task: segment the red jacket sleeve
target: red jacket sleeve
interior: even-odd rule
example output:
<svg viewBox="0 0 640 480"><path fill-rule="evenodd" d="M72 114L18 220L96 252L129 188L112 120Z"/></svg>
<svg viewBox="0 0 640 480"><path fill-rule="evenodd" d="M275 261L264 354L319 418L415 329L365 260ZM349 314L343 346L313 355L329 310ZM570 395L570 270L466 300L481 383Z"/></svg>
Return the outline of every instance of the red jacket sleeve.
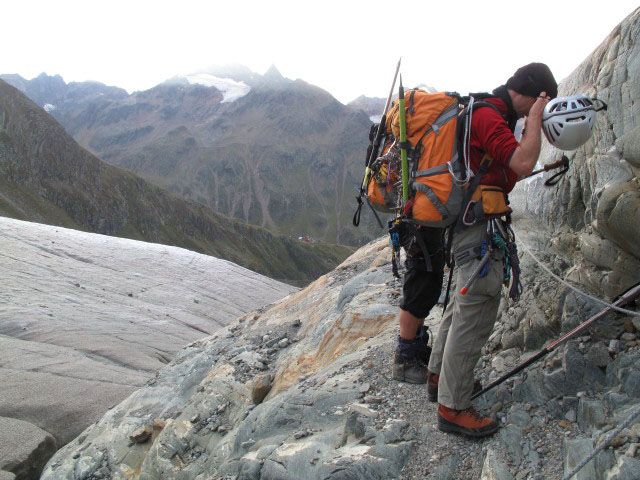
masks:
<svg viewBox="0 0 640 480"><path fill-rule="evenodd" d="M515 150L519 145L517 141L501 115L492 108L485 107L479 108L473 112L471 134L471 146L479 149L491 155L496 163L505 167L508 167L509 162Z"/></svg>

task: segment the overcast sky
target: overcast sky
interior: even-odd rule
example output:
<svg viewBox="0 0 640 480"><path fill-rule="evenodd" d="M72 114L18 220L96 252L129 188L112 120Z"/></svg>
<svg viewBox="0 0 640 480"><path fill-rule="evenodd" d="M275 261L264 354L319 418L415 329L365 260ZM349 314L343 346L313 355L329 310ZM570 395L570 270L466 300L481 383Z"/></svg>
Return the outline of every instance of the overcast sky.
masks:
<svg viewBox="0 0 640 480"><path fill-rule="evenodd" d="M2 6L0 73L17 73L29 79L43 72L62 75L66 82L92 80L134 91L147 89L175 75L192 73L212 64L240 63L262 74L273 64L289 79L302 79L327 90L345 104L362 94L386 98L398 57L403 57L401 71L406 87L424 83L442 90L455 90L461 93L491 89L503 83L520 66L533 61L547 62L559 81L571 73L638 4L638 0L526 0L473 2L459 1L431 1L325 0L318 2L279 0L174 1L148 0L8 0Z"/></svg>

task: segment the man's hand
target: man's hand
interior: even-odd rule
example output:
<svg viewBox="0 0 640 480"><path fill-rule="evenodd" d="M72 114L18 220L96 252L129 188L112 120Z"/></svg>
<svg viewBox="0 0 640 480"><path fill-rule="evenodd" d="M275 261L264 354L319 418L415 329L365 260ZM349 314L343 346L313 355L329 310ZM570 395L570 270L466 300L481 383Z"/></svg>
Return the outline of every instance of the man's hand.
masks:
<svg viewBox="0 0 640 480"><path fill-rule="evenodd" d="M514 153L509 164L510 169L516 173L522 178L530 174L535 166L540 150L542 120L545 107L551 99L546 94L546 92L541 92L529 110L527 117L525 118L524 133L519 146Z"/></svg>
<svg viewBox="0 0 640 480"><path fill-rule="evenodd" d="M546 95L546 92L542 92L537 98L535 102L531 108L527 117L528 118L532 118L541 122L543 117L544 109L551 99L550 97Z"/></svg>

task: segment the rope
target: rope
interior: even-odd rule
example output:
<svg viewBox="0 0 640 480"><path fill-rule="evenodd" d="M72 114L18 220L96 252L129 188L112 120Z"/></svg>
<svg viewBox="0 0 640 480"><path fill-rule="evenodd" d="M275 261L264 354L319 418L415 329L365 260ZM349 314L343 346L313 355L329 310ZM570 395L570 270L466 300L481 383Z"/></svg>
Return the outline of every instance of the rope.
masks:
<svg viewBox="0 0 640 480"><path fill-rule="evenodd" d="M465 166L467 170L467 181L470 180L473 175L470 166L470 162L471 156L470 152L471 126L472 128L473 105L475 100L474 97L470 97L468 108L469 108L469 112L466 120L465 143L463 147L464 151Z"/></svg>
<svg viewBox="0 0 640 480"><path fill-rule="evenodd" d="M632 316L640 317L640 312L635 312L627 309L621 308L606 302L579 289L560 277L554 273L538 259L519 236L517 239L524 249L534 260L539 266L555 279L577 293L590 299L595 302L600 304L606 307L621 313Z"/></svg>
<svg viewBox="0 0 640 480"><path fill-rule="evenodd" d="M459 185L463 185L471 180L474 174L470 166L470 148L471 126L474 98L470 97L469 103L467 107L468 112L465 116L465 127L462 145L462 155L465 172L463 174L463 178L458 178L455 173L451 162L447 162L447 167L454 181Z"/></svg>
<svg viewBox="0 0 640 480"><path fill-rule="evenodd" d="M566 475L561 480L568 480L572 477L579 471L602 450L609 446L610 442L628 426L629 426L640 413L640 404L636 408L620 425L610 432L604 440L600 442L594 450L578 464Z"/></svg>

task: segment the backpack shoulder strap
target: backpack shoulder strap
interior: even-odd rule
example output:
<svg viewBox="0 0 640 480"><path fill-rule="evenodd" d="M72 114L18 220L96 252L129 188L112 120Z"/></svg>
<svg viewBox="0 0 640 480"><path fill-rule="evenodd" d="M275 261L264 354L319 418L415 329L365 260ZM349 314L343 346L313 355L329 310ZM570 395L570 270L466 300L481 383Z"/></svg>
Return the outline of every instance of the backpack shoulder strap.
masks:
<svg viewBox="0 0 640 480"><path fill-rule="evenodd" d="M508 123L506 115L502 113L500 109L495 105L489 102L485 101L488 98L499 98L491 95L486 96L484 95L479 99L473 95L474 101L472 104L472 110L474 111L479 108L486 107L492 108L494 110ZM470 97L464 97L466 101L465 106L468 113L468 107L470 103Z"/></svg>

